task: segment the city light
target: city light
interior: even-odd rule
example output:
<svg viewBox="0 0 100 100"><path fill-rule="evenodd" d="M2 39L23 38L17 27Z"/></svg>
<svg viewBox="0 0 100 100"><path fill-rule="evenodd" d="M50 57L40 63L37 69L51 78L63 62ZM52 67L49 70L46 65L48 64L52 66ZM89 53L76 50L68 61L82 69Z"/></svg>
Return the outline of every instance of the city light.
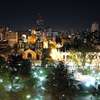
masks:
<svg viewBox="0 0 100 100"><path fill-rule="evenodd" d="M40 76L42 77L39 77L40 82L41 81L45 81L46 77L44 76Z"/></svg>
<svg viewBox="0 0 100 100"><path fill-rule="evenodd" d="M90 87L91 86L91 82L86 82L85 85L86 87Z"/></svg>
<svg viewBox="0 0 100 100"><path fill-rule="evenodd" d="M12 89L12 85L10 84L8 84L4 86L5 90L7 91L11 91Z"/></svg>
<svg viewBox="0 0 100 100"><path fill-rule="evenodd" d="M71 3L71 10L66 4L70 2L66 1L65 6L67 7L62 7L62 4L58 4L59 2L53 2L53 3L57 9L56 5L60 5L58 10L61 15L57 17L57 14L53 12L55 18L54 22L50 22L50 18L45 18L51 23L55 23L59 19L62 25L54 25L52 26L47 23L39 13L38 16L34 16L39 6L40 14L46 2L42 4L43 3L33 1L31 5L28 1L24 6L27 8L17 11L17 7L19 10L23 5L23 2L21 2L21 6L15 6L18 4L10 2L11 3L4 2L3 6L1 0L1 8L9 8L14 7L14 9L8 9L12 14L11 16L8 11L6 15L6 10L0 8L1 12L1 23L5 22L3 23L9 24L10 29L4 25L0 25L0 100L11 100L15 99L26 100L65 100L69 99L72 100L72 97L76 97L81 96L81 93L83 98L85 97L83 95L87 92L91 100L90 95L91 93L97 100L97 94L100 98L100 40L100 35L99 22L93 22L91 25L86 24L91 22L92 17L95 17L100 14L95 13L100 11L96 8L100 6L94 4L91 8L88 4L88 8L86 3L78 3L74 0L76 4ZM33 24L31 23L25 24L24 26L17 22L17 18L19 20L21 19L16 16L22 16L21 18L23 18L21 22L25 23L24 21L26 20L32 11L33 10L34 14L30 16L31 20L36 18L36 21L33 20ZM75 16L72 19L68 18L72 12L72 8L75 8L75 6L79 13L79 17ZM81 15L85 18L86 14L88 15L86 18L90 18L84 26L84 21L77 22L77 18L79 20ZM48 16L50 12L48 10L49 5L45 10L47 14L43 14ZM10 18L14 18L17 23L11 22L10 24ZM78 10L78 6L83 8ZM65 15L65 11L70 10ZM26 19L24 15L23 17L25 11L26 13ZM85 4L86 6L81 6L81 4ZM51 8L55 10L51 4ZM7 17L7 23L6 21L5 15ZM16 9L16 14L13 13ZM87 14L87 12L88 11L91 13ZM62 14L67 18L65 19ZM70 19L71 23L67 20ZM76 10L74 13L76 16ZM30 11L28 9L32 8ZM24 11L22 13L22 10L26 10ZM93 11L93 16L91 17ZM17 25L19 27L14 27ZM80 99L81 100L86 100L84 99ZM89 8L89 10L85 9ZM64 13L60 13L61 11ZM84 12L82 15L82 11ZM17 14L19 12L20 15ZM70 25L68 26L68 22ZM18 30L17 32L17 28L19 28ZM60 9L64 8L63 10ZM92 27L86 27L90 26ZM74 100L80 100L76 99ZM39 0L42 1L44 0ZM87 2L90 3L92 2ZM27 12L28 11L28 15Z"/></svg>
<svg viewBox="0 0 100 100"><path fill-rule="evenodd" d="M35 78L39 80L37 81L45 81L47 76L45 73L46 73L45 70L44 70L41 68L35 68L34 71L31 72L34 79Z"/></svg>
<svg viewBox="0 0 100 100"><path fill-rule="evenodd" d="M38 67L36 68L33 70L32 69L32 73L31 71L33 79L36 79L36 83L34 87L35 87L36 91L36 95L35 98L31 99L34 100L44 100L44 95L43 97L44 93L45 89L46 91L45 84L47 80L47 73L45 68Z"/></svg>
<svg viewBox="0 0 100 100"><path fill-rule="evenodd" d="M3 83L3 79L0 79L0 83Z"/></svg>
<svg viewBox="0 0 100 100"><path fill-rule="evenodd" d="M32 100L44 100L43 96L39 95L38 95Z"/></svg>
<svg viewBox="0 0 100 100"><path fill-rule="evenodd" d="M31 95L29 94L25 96L27 97L25 98L30 99L31 97Z"/></svg>

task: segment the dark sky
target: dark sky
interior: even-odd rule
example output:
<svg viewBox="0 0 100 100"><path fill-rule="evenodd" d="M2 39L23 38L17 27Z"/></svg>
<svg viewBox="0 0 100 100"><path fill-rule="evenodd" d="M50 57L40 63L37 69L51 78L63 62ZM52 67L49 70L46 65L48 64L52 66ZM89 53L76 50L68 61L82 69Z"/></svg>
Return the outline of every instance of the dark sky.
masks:
<svg viewBox="0 0 100 100"><path fill-rule="evenodd" d="M60 0L1 0L0 3L0 24L2 25L4 24L9 26L15 29L20 30L25 30L29 27L30 27L35 24L35 19L38 13L39 13L43 16L44 16L45 21L52 27L58 29L56 28L63 29L68 29L72 28L77 29L81 27L89 27L90 24L95 21L99 22L100 20L100 1L98 0L64 0L66 1Z"/></svg>

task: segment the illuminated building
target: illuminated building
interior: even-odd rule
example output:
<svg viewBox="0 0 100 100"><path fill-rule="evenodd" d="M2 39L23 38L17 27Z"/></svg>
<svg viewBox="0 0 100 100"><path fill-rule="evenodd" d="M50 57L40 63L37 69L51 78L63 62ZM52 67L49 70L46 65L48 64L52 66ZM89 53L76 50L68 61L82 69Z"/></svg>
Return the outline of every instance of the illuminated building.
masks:
<svg viewBox="0 0 100 100"><path fill-rule="evenodd" d="M5 27L0 27L0 41L2 42L3 41L7 41L7 44L5 45L8 45L12 47L13 45L14 47L14 44L18 43L18 33L16 32L9 31L8 26L7 28Z"/></svg>
<svg viewBox="0 0 100 100"><path fill-rule="evenodd" d="M6 39L7 34L6 33L8 30L8 28L1 26L0 29L0 41L4 41L8 39Z"/></svg>
<svg viewBox="0 0 100 100"><path fill-rule="evenodd" d="M99 24L95 22L91 25L91 32L99 31Z"/></svg>
<svg viewBox="0 0 100 100"><path fill-rule="evenodd" d="M25 59L29 59L36 60L36 54L33 50L29 49L23 52L22 53L22 58Z"/></svg>
<svg viewBox="0 0 100 100"><path fill-rule="evenodd" d="M45 40L43 42L43 48L46 48L44 49L48 48L48 42L49 41Z"/></svg>
<svg viewBox="0 0 100 100"><path fill-rule="evenodd" d="M49 43L47 38L44 32L42 35L43 48L46 49L49 47Z"/></svg>
<svg viewBox="0 0 100 100"><path fill-rule="evenodd" d="M36 29L34 26L31 31L31 35L32 34L36 35L37 34Z"/></svg>
<svg viewBox="0 0 100 100"><path fill-rule="evenodd" d="M27 40L28 44L35 44L36 41L36 37L33 33L30 37L29 35Z"/></svg>
<svg viewBox="0 0 100 100"><path fill-rule="evenodd" d="M85 56L82 52L79 52L68 51L62 52L62 51L55 49L57 48L52 48L51 51L50 55L52 59L58 61L62 61L66 64L73 66L76 66L74 65L79 66L86 68L88 67L93 68L99 70L100 70L100 53L98 52L85 52ZM83 62L83 59L85 59L85 62Z"/></svg>
<svg viewBox="0 0 100 100"><path fill-rule="evenodd" d="M26 34L22 34L22 38L21 36L23 42L26 43L27 43L27 35Z"/></svg>
<svg viewBox="0 0 100 100"><path fill-rule="evenodd" d="M9 46L13 47L15 43L16 45L18 42L18 32L11 32L13 31L7 33L7 38Z"/></svg>

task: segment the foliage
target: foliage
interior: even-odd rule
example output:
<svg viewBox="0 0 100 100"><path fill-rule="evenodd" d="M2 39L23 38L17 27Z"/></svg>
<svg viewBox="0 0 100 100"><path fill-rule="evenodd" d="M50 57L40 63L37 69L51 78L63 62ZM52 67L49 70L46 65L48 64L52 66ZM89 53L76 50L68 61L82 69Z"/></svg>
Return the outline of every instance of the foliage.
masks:
<svg viewBox="0 0 100 100"><path fill-rule="evenodd" d="M47 89L51 94L56 96L56 98L59 98L61 95L62 94L67 92L68 90L67 91L68 87L67 89L68 85L67 79L68 75L66 67L65 69L63 63L60 62L58 66L57 64L57 67L52 66L50 72L49 70L48 80L46 85Z"/></svg>
<svg viewBox="0 0 100 100"><path fill-rule="evenodd" d="M52 62L52 60L49 54L50 54L50 50L48 49L43 49L42 54L43 54L42 59L42 66L43 66L51 62Z"/></svg>
<svg viewBox="0 0 100 100"><path fill-rule="evenodd" d="M83 74L86 75L90 75L92 72L93 71L89 68L85 69L84 68Z"/></svg>
<svg viewBox="0 0 100 100"><path fill-rule="evenodd" d="M27 60L21 59L20 55L15 56L17 55L12 55L9 57L9 61L8 65L10 70L12 74L19 74L17 73L26 75L30 74L31 67L31 63L30 60Z"/></svg>

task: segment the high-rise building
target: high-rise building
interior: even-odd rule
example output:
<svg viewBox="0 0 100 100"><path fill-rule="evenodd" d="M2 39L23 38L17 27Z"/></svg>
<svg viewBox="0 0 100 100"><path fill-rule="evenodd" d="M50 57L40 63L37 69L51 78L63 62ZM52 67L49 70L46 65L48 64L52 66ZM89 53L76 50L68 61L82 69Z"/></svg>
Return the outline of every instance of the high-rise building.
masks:
<svg viewBox="0 0 100 100"><path fill-rule="evenodd" d="M93 24L92 22L91 28L91 32L99 31L99 24L95 22Z"/></svg>
<svg viewBox="0 0 100 100"><path fill-rule="evenodd" d="M6 31L8 31L8 28L4 27L5 26L0 26L0 41L2 41L6 40Z"/></svg>
<svg viewBox="0 0 100 100"><path fill-rule="evenodd" d="M36 20L36 24L37 30L42 31L46 30L45 29L45 25L44 18L40 15L39 14Z"/></svg>
<svg viewBox="0 0 100 100"><path fill-rule="evenodd" d="M13 47L14 45L14 44L18 43L18 32L14 32L10 31L11 32L6 32L7 36L6 38L8 41L9 46Z"/></svg>

